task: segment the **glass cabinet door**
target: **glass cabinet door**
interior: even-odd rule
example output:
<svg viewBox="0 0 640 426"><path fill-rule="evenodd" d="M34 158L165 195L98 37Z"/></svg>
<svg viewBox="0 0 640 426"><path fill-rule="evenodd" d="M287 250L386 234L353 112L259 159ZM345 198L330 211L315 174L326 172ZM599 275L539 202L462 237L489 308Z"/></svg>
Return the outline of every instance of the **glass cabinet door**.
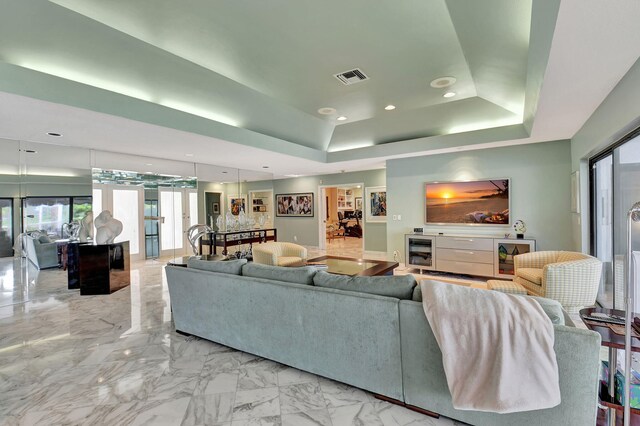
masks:
<svg viewBox="0 0 640 426"><path fill-rule="evenodd" d="M495 245L494 256L497 256L494 260L494 276L504 278L513 278L514 274L514 256L535 251L535 240L499 239L495 241Z"/></svg>
<svg viewBox="0 0 640 426"><path fill-rule="evenodd" d="M405 261L407 267L422 270L433 270L435 267L435 238L431 236L419 235L406 235L406 240Z"/></svg>

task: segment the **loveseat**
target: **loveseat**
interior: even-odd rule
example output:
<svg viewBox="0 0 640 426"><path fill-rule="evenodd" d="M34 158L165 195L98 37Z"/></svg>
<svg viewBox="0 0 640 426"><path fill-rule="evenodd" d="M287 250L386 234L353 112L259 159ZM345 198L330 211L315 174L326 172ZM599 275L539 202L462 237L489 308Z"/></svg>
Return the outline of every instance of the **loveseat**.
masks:
<svg viewBox="0 0 640 426"><path fill-rule="evenodd" d="M555 349L560 373L561 405L550 409L510 414L501 414L457 410L453 408L442 364L442 355L424 313L422 303L412 300L418 294L412 277L340 277L308 267L298 268L285 268L243 263L239 261L213 262L193 260L187 268L167 266L166 272L176 330L203 338L360 388L396 401L475 425L545 425L582 426L595 424L597 404L600 338L597 333L567 325L562 314L549 315L555 320ZM471 353L468 362L474 362Z"/></svg>

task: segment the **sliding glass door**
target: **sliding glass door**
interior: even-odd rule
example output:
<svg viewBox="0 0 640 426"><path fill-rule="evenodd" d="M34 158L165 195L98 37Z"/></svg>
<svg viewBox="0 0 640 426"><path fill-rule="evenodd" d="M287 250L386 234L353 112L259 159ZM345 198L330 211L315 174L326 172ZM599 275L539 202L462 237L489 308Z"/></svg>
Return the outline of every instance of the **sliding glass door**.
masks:
<svg viewBox="0 0 640 426"><path fill-rule="evenodd" d="M591 222L592 228L592 253L603 262L603 276L598 301L603 307L624 309L624 298L625 280L624 275L627 252L626 238L627 224L626 216L628 211L635 202L640 201L640 136L635 135L627 138L613 148L603 153L591 162L592 208ZM635 223L633 232L632 251L640 251L640 227ZM636 310L640 308L636 301Z"/></svg>
<svg viewBox="0 0 640 426"><path fill-rule="evenodd" d="M613 155L609 154L592 165L592 174L593 196L595 200L592 219L594 236L593 254L603 262L603 272L597 301L603 306L610 308L617 307L614 296L615 292L615 285L613 271L613 182Z"/></svg>

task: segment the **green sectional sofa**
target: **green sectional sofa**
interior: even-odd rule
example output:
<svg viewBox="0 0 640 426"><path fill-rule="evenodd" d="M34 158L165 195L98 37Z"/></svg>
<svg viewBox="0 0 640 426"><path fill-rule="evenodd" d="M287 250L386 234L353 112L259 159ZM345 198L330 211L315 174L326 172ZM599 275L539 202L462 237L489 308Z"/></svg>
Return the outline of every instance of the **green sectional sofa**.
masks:
<svg viewBox="0 0 640 426"><path fill-rule="evenodd" d="M500 414L457 410L453 408L442 365L442 355L419 302L411 300L412 277L369 277L355 280L345 277L341 280L312 268L284 268L242 263L192 261L188 268L167 266L166 270L175 326L178 331L200 337L357 387L403 403L475 425L507 426L520 425L594 425L596 420L600 340L598 333L564 324L564 317L555 313L556 354L560 369L561 405L551 409L511 414ZM385 284L393 287L393 291L382 289L386 296L376 295ZM551 303L544 310L561 309ZM474 362L471 353L468 362Z"/></svg>

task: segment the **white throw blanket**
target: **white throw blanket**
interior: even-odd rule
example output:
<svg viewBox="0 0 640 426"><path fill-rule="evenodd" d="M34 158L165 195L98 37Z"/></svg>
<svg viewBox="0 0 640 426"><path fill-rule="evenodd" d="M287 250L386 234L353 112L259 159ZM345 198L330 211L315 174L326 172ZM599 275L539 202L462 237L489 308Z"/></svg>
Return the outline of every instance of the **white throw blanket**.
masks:
<svg viewBox="0 0 640 426"><path fill-rule="evenodd" d="M559 374L554 348L554 326L537 301L525 297L431 281L424 281L420 284L423 300L423 308L442 353L444 370L455 409L507 413L551 408L560 404Z"/></svg>

